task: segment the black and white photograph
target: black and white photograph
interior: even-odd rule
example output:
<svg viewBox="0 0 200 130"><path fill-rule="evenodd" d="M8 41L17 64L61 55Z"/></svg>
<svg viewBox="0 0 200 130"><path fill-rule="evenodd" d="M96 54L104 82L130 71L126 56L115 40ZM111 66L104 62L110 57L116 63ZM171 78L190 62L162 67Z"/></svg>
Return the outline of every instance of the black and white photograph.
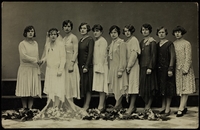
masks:
<svg viewBox="0 0 200 130"><path fill-rule="evenodd" d="M1 6L2 31L1 36L2 59L1 62L2 69L1 94L1 124L3 129L13 129L34 128L38 129L55 128L95 128L152 129L197 129L199 126L199 7L198 2L122 2L116 2L56 1L2 1Z"/></svg>

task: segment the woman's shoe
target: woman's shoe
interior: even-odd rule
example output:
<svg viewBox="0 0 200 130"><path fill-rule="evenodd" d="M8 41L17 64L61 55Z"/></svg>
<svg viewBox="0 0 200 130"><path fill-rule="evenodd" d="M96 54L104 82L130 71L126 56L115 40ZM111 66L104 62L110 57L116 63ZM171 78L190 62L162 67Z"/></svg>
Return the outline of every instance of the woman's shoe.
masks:
<svg viewBox="0 0 200 130"><path fill-rule="evenodd" d="M188 110L187 108L183 108L185 109L181 112L184 114L186 114ZM176 114L179 112L177 111L175 112L173 113Z"/></svg>
<svg viewBox="0 0 200 130"><path fill-rule="evenodd" d="M104 113L106 110L104 107L100 109L97 109L101 112L99 113Z"/></svg>
<svg viewBox="0 0 200 130"><path fill-rule="evenodd" d="M170 112L165 113L164 112L165 116L169 116L171 112L171 110L168 111Z"/></svg>
<svg viewBox="0 0 200 130"><path fill-rule="evenodd" d="M176 117L182 117L184 115L183 112L184 111L178 110ZM179 111L180 113L181 114L178 113Z"/></svg>
<svg viewBox="0 0 200 130"><path fill-rule="evenodd" d="M161 111L160 110L159 114L165 114L165 109Z"/></svg>
<svg viewBox="0 0 200 130"><path fill-rule="evenodd" d="M122 115L125 117L129 116L133 113L135 113L137 109L135 108L133 108L130 112L126 112Z"/></svg>
<svg viewBox="0 0 200 130"><path fill-rule="evenodd" d="M123 108L122 105L117 105L119 106L114 106L114 110L118 111Z"/></svg>

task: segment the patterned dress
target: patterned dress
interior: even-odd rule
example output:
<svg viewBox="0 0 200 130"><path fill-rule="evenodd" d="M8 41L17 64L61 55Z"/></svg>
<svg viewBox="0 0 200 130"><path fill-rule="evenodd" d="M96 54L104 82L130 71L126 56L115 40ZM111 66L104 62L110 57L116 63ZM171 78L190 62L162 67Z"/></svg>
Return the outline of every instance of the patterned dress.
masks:
<svg viewBox="0 0 200 130"><path fill-rule="evenodd" d="M149 103L148 102L151 97L156 95L158 91L157 81L156 72L156 63L157 47L156 42L151 36L149 39L145 41L144 39L140 42L141 54L139 57L140 71L140 79L139 94L145 102L145 103ZM151 74L146 74L147 69L151 69L152 70Z"/></svg>
<svg viewBox="0 0 200 130"><path fill-rule="evenodd" d="M93 59L94 45L94 41L92 37L91 36L87 36L89 37L82 38L79 40L78 47L78 64L80 76L80 89L81 97L85 97L85 94L88 92L92 92L93 76ZM88 71L87 73L83 73L83 67L84 67L88 69Z"/></svg>
<svg viewBox="0 0 200 130"><path fill-rule="evenodd" d="M39 59L38 43L35 41L32 43L30 43L25 40L23 40L19 45L20 64L20 65L18 69L17 80L15 94L17 96L25 97L30 96L39 96L41 99L41 84L40 69L37 63L37 62Z"/></svg>
<svg viewBox="0 0 200 130"><path fill-rule="evenodd" d="M126 72L126 45L122 39L118 38L115 41L114 39L110 45L109 54L109 61L110 65L109 72L109 93L114 93L115 97L116 101L117 100L124 94L127 94L128 88L128 78ZM122 77L120 78L117 77L118 73L118 71L122 72Z"/></svg>
<svg viewBox="0 0 200 130"><path fill-rule="evenodd" d="M140 55L141 51L139 44L139 43L138 39L134 36L131 37L131 38L126 41L127 58L127 68L131 68L130 72L128 76L128 81L129 85L128 92L130 94L138 94L139 92L139 74L140 70L138 58L138 55Z"/></svg>
<svg viewBox="0 0 200 130"><path fill-rule="evenodd" d="M78 62L77 58L78 52L78 41L77 37L73 34L71 33L68 37L64 37L63 41L64 41L66 56L65 74L65 83L66 91L65 89L66 98L75 98L80 99L80 78L78 66ZM68 72L68 70L71 66L74 61L73 72Z"/></svg>
<svg viewBox="0 0 200 130"><path fill-rule="evenodd" d="M94 54L93 61L94 65L93 80L93 90L95 91L108 93L108 66L107 55L108 57L107 50L107 40L106 42L105 38L101 37L99 39L95 41L94 50Z"/></svg>
<svg viewBox="0 0 200 130"><path fill-rule="evenodd" d="M171 41L167 41L162 45L160 47L160 41L157 45L158 47L157 62L157 75L159 90L161 95L172 97L172 96L176 95L175 71L175 63L176 59L174 46L172 42ZM169 69L171 72L172 70L173 76L169 77L168 74Z"/></svg>
<svg viewBox="0 0 200 130"><path fill-rule="evenodd" d="M183 94L191 94L196 92L195 79L192 63L192 51L190 42L184 39L182 39L174 41L175 50L176 56L176 88L177 94L181 96ZM182 70L185 70L183 71L188 72L186 75L183 75Z"/></svg>

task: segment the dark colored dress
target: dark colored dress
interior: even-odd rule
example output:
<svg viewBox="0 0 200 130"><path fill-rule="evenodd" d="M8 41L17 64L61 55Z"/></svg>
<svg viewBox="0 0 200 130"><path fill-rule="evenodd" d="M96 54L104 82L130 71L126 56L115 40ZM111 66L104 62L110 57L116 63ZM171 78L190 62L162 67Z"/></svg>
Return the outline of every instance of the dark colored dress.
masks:
<svg viewBox="0 0 200 130"><path fill-rule="evenodd" d="M170 41L168 41L161 46L159 44L161 43L158 43L157 48L158 51L157 56L157 78L159 90L160 94L168 97L172 97L172 96L176 95L175 71L175 65L176 59L174 46L172 42ZM171 70L173 72L173 76L169 77L168 75L168 71Z"/></svg>
<svg viewBox="0 0 200 130"><path fill-rule="evenodd" d="M91 92L92 91L93 75L93 57L94 45L94 41L92 37L90 36L89 36L85 38L81 38L78 44L78 64L80 76L80 91L81 97L84 97L87 92ZM87 73L83 73L83 68L89 69Z"/></svg>
<svg viewBox="0 0 200 130"><path fill-rule="evenodd" d="M157 48L156 41L154 40L149 40L154 38L152 38L152 36L150 39L145 42L144 43L144 39L140 42L141 54L142 55L139 55L140 73L140 78L139 93L139 97L140 95L146 104L147 104L150 98L156 95L158 91L157 83L156 70L156 62ZM146 74L147 69L151 69L152 70L151 74Z"/></svg>

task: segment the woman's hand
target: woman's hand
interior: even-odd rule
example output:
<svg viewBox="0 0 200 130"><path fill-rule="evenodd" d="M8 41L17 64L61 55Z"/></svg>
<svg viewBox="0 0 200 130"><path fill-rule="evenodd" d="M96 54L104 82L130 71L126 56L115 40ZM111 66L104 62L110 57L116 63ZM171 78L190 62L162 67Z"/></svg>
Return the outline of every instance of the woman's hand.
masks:
<svg viewBox="0 0 200 130"><path fill-rule="evenodd" d="M130 74L130 68L126 68L127 75L128 74Z"/></svg>
<svg viewBox="0 0 200 130"><path fill-rule="evenodd" d="M62 74L63 73L59 71L58 73L57 71L57 75L59 78Z"/></svg>
<svg viewBox="0 0 200 130"><path fill-rule="evenodd" d="M172 71L168 71L168 75L169 77L173 76L173 72Z"/></svg>
<svg viewBox="0 0 200 130"><path fill-rule="evenodd" d="M146 74L151 74L152 70L151 69L147 69Z"/></svg>
<svg viewBox="0 0 200 130"><path fill-rule="evenodd" d="M83 69L83 73L87 73L88 71L88 69L84 68Z"/></svg>
<svg viewBox="0 0 200 130"><path fill-rule="evenodd" d="M123 77L122 76L122 72L120 71L118 71L117 76L119 78Z"/></svg>

